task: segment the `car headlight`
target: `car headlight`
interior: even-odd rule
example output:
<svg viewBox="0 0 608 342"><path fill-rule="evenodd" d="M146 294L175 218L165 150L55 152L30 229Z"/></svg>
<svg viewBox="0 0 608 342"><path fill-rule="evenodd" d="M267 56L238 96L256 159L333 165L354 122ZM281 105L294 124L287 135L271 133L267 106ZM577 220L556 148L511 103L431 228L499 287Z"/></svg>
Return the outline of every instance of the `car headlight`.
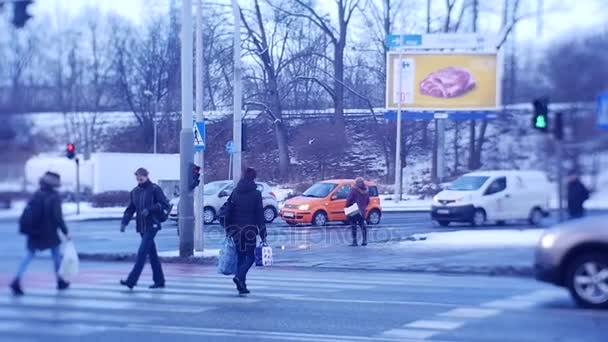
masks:
<svg viewBox="0 0 608 342"><path fill-rule="evenodd" d="M310 209L310 205L308 204L305 204L298 206L298 210L300 210L305 211Z"/></svg>
<svg viewBox="0 0 608 342"><path fill-rule="evenodd" d="M553 247L556 241L556 235L551 233L548 233L541 238L541 247L545 249L548 249Z"/></svg>

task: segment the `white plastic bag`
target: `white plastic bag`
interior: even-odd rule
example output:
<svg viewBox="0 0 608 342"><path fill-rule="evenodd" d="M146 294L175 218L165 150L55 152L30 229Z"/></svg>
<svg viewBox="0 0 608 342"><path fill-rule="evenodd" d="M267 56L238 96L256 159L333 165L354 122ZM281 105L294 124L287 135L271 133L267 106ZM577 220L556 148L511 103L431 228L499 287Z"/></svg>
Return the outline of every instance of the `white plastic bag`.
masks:
<svg viewBox="0 0 608 342"><path fill-rule="evenodd" d="M59 271L59 275L63 278L68 280L78 275L79 269L79 258L75 247L73 241L67 241L64 246L63 256Z"/></svg>
<svg viewBox="0 0 608 342"><path fill-rule="evenodd" d="M355 215L359 213L359 208L356 202L354 204L350 206L345 208L344 211L346 215L346 216L350 217Z"/></svg>
<svg viewBox="0 0 608 342"><path fill-rule="evenodd" d="M268 245L265 243L261 243L257 248L256 246L255 255L255 260L256 266L272 266L273 262L273 257L272 248Z"/></svg>

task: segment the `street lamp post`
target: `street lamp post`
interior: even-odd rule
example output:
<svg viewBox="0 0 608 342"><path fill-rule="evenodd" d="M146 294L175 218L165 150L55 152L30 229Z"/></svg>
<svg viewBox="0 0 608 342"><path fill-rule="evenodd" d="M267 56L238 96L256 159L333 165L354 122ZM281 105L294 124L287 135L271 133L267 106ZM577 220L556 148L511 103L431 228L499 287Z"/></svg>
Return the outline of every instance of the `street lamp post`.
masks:
<svg viewBox="0 0 608 342"><path fill-rule="evenodd" d="M242 164L242 92L241 77L242 71L240 31L240 9L238 4L238 0L232 0L232 5L234 24L233 47L234 62L233 111L233 132L234 150L232 156L232 173L235 184L241 178Z"/></svg>

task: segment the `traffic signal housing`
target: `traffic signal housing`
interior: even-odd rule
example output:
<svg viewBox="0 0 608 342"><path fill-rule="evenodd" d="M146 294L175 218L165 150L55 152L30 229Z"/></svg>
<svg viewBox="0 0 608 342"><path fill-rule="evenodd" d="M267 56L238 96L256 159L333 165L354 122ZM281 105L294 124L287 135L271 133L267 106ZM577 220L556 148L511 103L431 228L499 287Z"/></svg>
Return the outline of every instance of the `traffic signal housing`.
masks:
<svg viewBox="0 0 608 342"><path fill-rule="evenodd" d="M532 122L533 128L539 130L543 132L547 131L549 126L548 109L548 100L545 98L534 99L533 104L534 110L534 114Z"/></svg>
<svg viewBox="0 0 608 342"><path fill-rule="evenodd" d="M13 3L13 7L14 11L12 24L17 28L23 28L27 22L32 16L28 12L28 7L34 2L31 0L22 0Z"/></svg>
<svg viewBox="0 0 608 342"><path fill-rule="evenodd" d="M189 182L189 188L190 190L194 190L200 183L200 177L201 167L193 163L189 163L190 174L191 176Z"/></svg>
<svg viewBox="0 0 608 342"><path fill-rule="evenodd" d="M73 143L69 143L66 148L66 157L69 159L74 159L75 157L75 146Z"/></svg>
<svg viewBox="0 0 608 342"><path fill-rule="evenodd" d="M556 140L563 140L564 135L563 120L563 113L561 112L556 112L555 115L553 127L553 133Z"/></svg>

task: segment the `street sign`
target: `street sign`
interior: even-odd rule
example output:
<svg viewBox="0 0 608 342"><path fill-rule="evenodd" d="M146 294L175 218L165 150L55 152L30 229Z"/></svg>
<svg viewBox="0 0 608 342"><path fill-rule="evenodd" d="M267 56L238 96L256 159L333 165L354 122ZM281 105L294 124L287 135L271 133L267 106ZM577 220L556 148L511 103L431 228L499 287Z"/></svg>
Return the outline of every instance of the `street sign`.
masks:
<svg viewBox="0 0 608 342"><path fill-rule="evenodd" d="M608 92L605 92L598 97L597 121L597 124L600 129L608 130Z"/></svg>
<svg viewBox="0 0 608 342"><path fill-rule="evenodd" d="M206 129L205 122L203 121L198 121L200 122L196 122L193 126L194 134L194 147L195 151L204 151L206 146L205 144L206 136Z"/></svg>
<svg viewBox="0 0 608 342"><path fill-rule="evenodd" d="M386 38L386 45L390 50L407 49L479 49L496 50L496 37L471 33L469 34L456 34L452 33L444 34L439 33L437 34L389 34Z"/></svg>
<svg viewBox="0 0 608 342"><path fill-rule="evenodd" d="M231 155L234 153L234 142L232 141L228 141L226 144L226 152Z"/></svg>
<svg viewBox="0 0 608 342"><path fill-rule="evenodd" d="M495 120L498 116L497 112L486 111L446 112L420 111L407 111L403 110L401 114L403 120L431 120L435 119L446 120L446 119L453 120ZM397 116L397 111L392 110L385 112L384 117L387 120L396 120Z"/></svg>

